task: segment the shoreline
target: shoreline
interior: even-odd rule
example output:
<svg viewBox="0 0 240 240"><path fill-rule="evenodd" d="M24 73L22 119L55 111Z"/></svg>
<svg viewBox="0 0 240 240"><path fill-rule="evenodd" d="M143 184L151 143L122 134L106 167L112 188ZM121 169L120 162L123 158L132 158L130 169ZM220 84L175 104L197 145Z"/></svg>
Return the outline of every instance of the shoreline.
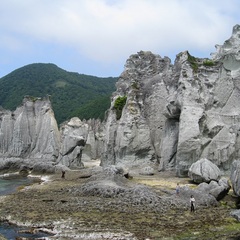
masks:
<svg viewBox="0 0 240 240"><path fill-rule="evenodd" d="M202 236L207 229L210 234L216 234L217 225L213 222L219 223L226 230L217 231L227 231L224 227L230 225L238 227L237 221L228 217L229 207L221 206L214 208L206 208L198 209L196 214L190 214L189 209L170 209L163 213L157 212L139 212L130 206L125 205L121 206L122 203L114 202L116 200L97 197L82 197L76 196L69 191L71 189L85 183L87 180L88 169L83 169L79 171L67 171L65 180L61 178L61 174L42 175L42 179L46 180L39 184L35 183L1 199L0 204L1 220L6 220L14 224L27 227L42 228L56 235L46 239L124 239L147 239L162 239L152 237L160 235L164 237L172 236L173 237L182 236L187 233L190 234L196 230L202 239L208 239ZM177 182L181 184L191 184L188 180L174 177L172 173L158 173L152 176L143 176L139 175L133 176L133 181L142 184L147 185L156 190L163 189L174 192L174 188ZM240 230L231 230L232 234L240 234ZM115 204L119 204L119 210L110 207ZM201 225L204 218L204 226ZM173 232L172 227L175 229Z"/></svg>

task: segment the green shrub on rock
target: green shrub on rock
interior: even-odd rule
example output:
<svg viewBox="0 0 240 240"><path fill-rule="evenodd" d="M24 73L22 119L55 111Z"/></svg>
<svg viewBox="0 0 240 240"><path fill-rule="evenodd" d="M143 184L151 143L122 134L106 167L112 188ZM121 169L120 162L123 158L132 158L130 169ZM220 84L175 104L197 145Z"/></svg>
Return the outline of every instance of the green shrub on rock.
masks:
<svg viewBox="0 0 240 240"><path fill-rule="evenodd" d="M208 67L213 66L214 66L214 61L210 60L207 60L203 61L203 63L204 66L210 66Z"/></svg>
<svg viewBox="0 0 240 240"><path fill-rule="evenodd" d="M118 121L120 119L122 114L122 110L126 103L127 97L128 96L120 96L115 100L114 105L115 110L116 108L116 115Z"/></svg>

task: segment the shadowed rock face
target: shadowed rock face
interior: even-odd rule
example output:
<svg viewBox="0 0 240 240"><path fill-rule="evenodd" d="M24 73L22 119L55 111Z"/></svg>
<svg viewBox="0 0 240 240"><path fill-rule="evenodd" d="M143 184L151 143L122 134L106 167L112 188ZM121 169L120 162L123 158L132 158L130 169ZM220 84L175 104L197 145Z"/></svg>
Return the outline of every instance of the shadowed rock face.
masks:
<svg viewBox="0 0 240 240"><path fill-rule="evenodd" d="M239 137L240 125L240 90L239 86L240 76L240 26L236 25L233 29L233 35L221 46L217 46L217 52L212 55L212 59L201 59L192 57L187 51L177 55L174 65L172 65L168 57L163 58L150 52L140 52L131 56L126 62L125 69L117 83L117 90L112 97L112 101L105 127L106 136L102 160L102 165L117 164L126 164L131 166L147 164L155 162L159 164L159 170L175 168L179 176L186 176L189 168L193 163L202 158L207 158L224 171L229 170L233 160L239 158L240 141ZM117 119L114 104L118 96L127 96L127 100L122 112L121 118Z"/></svg>

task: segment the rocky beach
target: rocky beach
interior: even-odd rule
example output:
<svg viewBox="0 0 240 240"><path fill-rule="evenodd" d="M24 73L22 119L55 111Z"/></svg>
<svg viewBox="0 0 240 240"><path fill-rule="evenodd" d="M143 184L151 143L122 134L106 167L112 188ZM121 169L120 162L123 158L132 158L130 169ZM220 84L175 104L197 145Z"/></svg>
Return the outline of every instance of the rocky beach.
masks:
<svg viewBox="0 0 240 240"><path fill-rule="evenodd" d="M86 120L74 117L59 125L55 118L50 96L38 98L25 96L21 105L15 110L0 109L0 174L15 172L26 175L38 176L42 181L26 187L21 186L12 194L0 197L0 220L11 224L26 227L26 231L50 233L42 239L111 239L116 240L199 239L203 240L216 239L240 239L239 223L240 219L239 203L240 195L240 52L240 25L235 25L230 38L221 45L216 45L216 52L211 54L211 59L194 57L187 50L178 54L173 65L170 59L148 51L140 51L128 57L123 71L116 84L116 91L112 94L110 107L106 113L104 121L97 119ZM190 212L190 196L195 197L195 212ZM180 187L179 195L175 190L178 183Z"/></svg>
<svg viewBox="0 0 240 240"><path fill-rule="evenodd" d="M235 208L235 199L230 191L228 195L215 206L200 205L200 199L196 198L196 209L195 213L190 213L189 199L185 197L186 191L194 191L196 185L187 178L177 178L174 172L158 172L149 176L132 173L130 178L122 180L119 174L114 174L114 180L104 180L102 187L91 189L90 185L96 180L101 183L102 179L99 175L100 167L92 166L84 169L66 172L65 179L61 178L61 173L44 176L45 181L22 188L10 195L1 197L0 206L1 220L29 228L33 231L43 231L55 234L44 239L130 239L134 240L161 239L236 239L240 236L239 223L230 214L231 208ZM180 195L176 196L175 189L177 182L180 186ZM122 192L116 194L117 187L113 185L121 186ZM128 191L122 190L128 186ZM149 195L144 198L145 194ZM134 191L130 190L134 187Z"/></svg>

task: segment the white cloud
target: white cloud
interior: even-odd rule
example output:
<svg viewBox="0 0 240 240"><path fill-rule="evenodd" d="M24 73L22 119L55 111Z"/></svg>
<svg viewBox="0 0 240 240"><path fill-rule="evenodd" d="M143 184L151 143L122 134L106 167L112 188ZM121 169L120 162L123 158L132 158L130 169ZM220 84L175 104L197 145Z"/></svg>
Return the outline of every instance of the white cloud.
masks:
<svg viewBox="0 0 240 240"><path fill-rule="evenodd" d="M6 47L23 46L25 42L18 42L26 38L32 39L33 46L35 41L52 44L57 43L63 45L70 46L83 55L100 63L104 63L117 62L121 59L126 58L131 54L141 50L150 50L161 55L166 55L190 49L197 49L201 52L206 52L213 48L215 44L220 43L230 36L233 25L239 22L238 11L240 4L237 0L203 0L199 1L187 0L76 0L2 0L0 10L0 27L4 39L8 38L12 41L0 41ZM18 34L23 37L18 38ZM25 43L29 45L29 40Z"/></svg>

